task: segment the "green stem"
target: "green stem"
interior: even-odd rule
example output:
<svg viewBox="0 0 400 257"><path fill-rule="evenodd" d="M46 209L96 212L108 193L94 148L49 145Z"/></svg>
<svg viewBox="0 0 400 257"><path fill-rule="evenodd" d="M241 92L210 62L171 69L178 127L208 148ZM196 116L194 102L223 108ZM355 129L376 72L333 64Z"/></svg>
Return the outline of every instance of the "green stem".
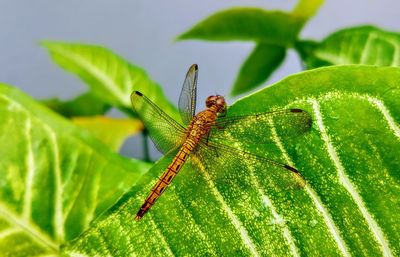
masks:
<svg viewBox="0 0 400 257"><path fill-rule="evenodd" d="M149 162L151 161L149 152L148 139L148 132L145 128L142 132L142 136L143 152L143 160L147 162Z"/></svg>

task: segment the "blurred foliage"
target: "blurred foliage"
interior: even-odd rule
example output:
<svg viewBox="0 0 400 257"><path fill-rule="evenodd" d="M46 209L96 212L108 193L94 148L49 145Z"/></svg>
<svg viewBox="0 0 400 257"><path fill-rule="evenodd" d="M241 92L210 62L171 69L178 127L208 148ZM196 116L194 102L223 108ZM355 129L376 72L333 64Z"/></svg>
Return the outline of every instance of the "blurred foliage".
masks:
<svg viewBox="0 0 400 257"><path fill-rule="evenodd" d="M134 135L139 132L143 130L143 125L141 121L137 119L118 118L114 118L101 116L96 116L94 117L73 117L72 122L79 126L88 130L101 141L107 145L112 149L117 152L119 151L124 141L129 137Z"/></svg>
<svg viewBox="0 0 400 257"><path fill-rule="evenodd" d="M249 56L245 61L240 69L239 74L232 89L231 94L234 95L245 93L254 88L254 86L258 85L264 82L280 65L283 62L286 55L286 48L284 47L268 44L258 43Z"/></svg>
<svg viewBox="0 0 400 257"><path fill-rule="evenodd" d="M286 51L293 47L299 54L307 69L330 65L347 64L363 64L383 66L399 66L399 41L400 37L398 33L388 32L372 26L364 26L344 29L334 33L321 42L298 39L301 30L304 25L316 12L324 1L317 1L306 0L299 2L292 12L288 13L277 11L268 11L258 8L235 8L215 13L197 24L179 36L179 40L197 39L215 41L228 41L232 40L245 41L255 41L255 47L240 69L231 91L231 95L234 96L248 92L265 82L284 60Z"/></svg>
<svg viewBox="0 0 400 257"><path fill-rule="evenodd" d="M145 71L141 68L128 62L108 49L100 46L75 43L44 41L42 44L49 52L54 62L67 71L77 76L84 81L86 85L90 87L91 93L106 104L113 106L130 115L134 112L131 107L130 98L130 94L135 90L139 90L146 95L167 113L175 118L179 117L175 108L165 97L160 86L150 79Z"/></svg>
<svg viewBox="0 0 400 257"><path fill-rule="evenodd" d="M69 100L61 100L57 98L45 99L41 100L41 103L45 105L54 111L64 116L65 117L69 118L77 116L86 116L103 115L109 110L111 106L102 101L92 93L88 92L80 95L73 99Z"/></svg>
<svg viewBox="0 0 400 257"><path fill-rule="evenodd" d="M329 36L320 42L310 41L297 41L296 48L307 67L309 69L330 65L353 64L360 64L382 66L400 66L400 34L391 32L388 32L372 26L359 26L361 27L348 28L338 31Z"/></svg>
<svg viewBox="0 0 400 257"><path fill-rule="evenodd" d="M277 11L269 11L258 8L232 8L212 15L199 23L189 30L178 37L178 40L197 39L219 41L230 41L234 40L247 41L253 41L277 45L285 47L293 44L302 25L303 19L285 12Z"/></svg>
<svg viewBox="0 0 400 257"><path fill-rule="evenodd" d="M168 154L153 166L143 161L125 158L115 153L126 138L144 129L131 108L130 93L139 90L176 121L181 121L176 107L167 100L160 86L150 78L142 68L129 62L105 47L78 43L46 41L42 43L56 64L82 80L90 90L72 100L50 99L35 101L18 90L0 83L0 139L2 143L0 169L0 256L43 256L47 255L80 256L169 256L173 255L242 256L338 256L343 255L400 256L399 240L399 171L400 71L400 35L371 26L348 28L336 32L319 42L299 37L301 30L322 5L323 0L300 0L291 12L275 11L249 7L237 7L212 14L179 36L178 40L196 39L214 41L254 41L254 48L241 67L231 92L235 95L246 93L265 82L284 60L289 48L297 51L307 69L331 66L299 73L237 101L228 110L229 115L249 115L285 108L302 108L313 115L312 131L304 137L291 138L266 145L255 144L250 150L297 167L308 182L304 190L281 191L267 183L272 175L257 168L251 174L235 173L246 160L241 160L220 172L230 175L231 182L207 180L207 172L193 173L189 162L165 194L140 223L132 219L152 185L171 160L173 152ZM122 111L128 117L117 119L104 116L112 107ZM266 128L253 128L261 138L267 132ZM335 67L339 64L363 64ZM237 137L238 146L243 138Z"/></svg>
<svg viewBox="0 0 400 257"><path fill-rule="evenodd" d="M292 12L289 13L280 11L269 11L259 8L235 8L215 13L194 26L189 30L178 36L178 40L198 39L202 40L223 41L229 41L233 40L244 41L251 41L255 42L255 47L253 51L242 66L231 91L231 95L235 96L249 91L266 81L269 77L280 65L284 59L286 50L294 45L302 28L309 18L311 18L319 8L323 2L322 0L305 0L299 2Z"/></svg>

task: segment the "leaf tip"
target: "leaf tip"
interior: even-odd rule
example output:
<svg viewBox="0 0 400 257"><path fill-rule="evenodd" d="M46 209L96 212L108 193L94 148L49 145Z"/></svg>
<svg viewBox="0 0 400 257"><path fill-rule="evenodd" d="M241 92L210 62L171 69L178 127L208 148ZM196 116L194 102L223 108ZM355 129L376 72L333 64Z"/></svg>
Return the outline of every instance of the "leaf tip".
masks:
<svg viewBox="0 0 400 257"><path fill-rule="evenodd" d="M173 39L174 42L181 41L185 40L190 39L190 31L192 30L188 30L180 34Z"/></svg>
<svg viewBox="0 0 400 257"><path fill-rule="evenodd" d="M46 39L44 40L39 41L39 45L46 48L49 48L57 44L61 44L64 42L60 41L59 41Z"/></svg>
<svg viewBox="0 0 400 257"><path fill-rule="evenodd" d="M46 48L50 48L48 47L51 46L52 42L51 40L42 40L40 41L39 42L39 46Z"/></svg>

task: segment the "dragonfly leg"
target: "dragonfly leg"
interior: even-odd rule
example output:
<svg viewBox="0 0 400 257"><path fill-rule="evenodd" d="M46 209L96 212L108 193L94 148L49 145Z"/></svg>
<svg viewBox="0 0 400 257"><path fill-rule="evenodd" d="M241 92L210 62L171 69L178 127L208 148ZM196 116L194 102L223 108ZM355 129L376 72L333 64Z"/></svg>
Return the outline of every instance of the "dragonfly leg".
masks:
<svg viewBox="0 0 400 257"><path fill-rule="evenodd" d="M210 135L211 133L211 132L210 130L207 134L206 139L206 144L208 147L209 143L208 145Z"/></svg>
<svg viewBox="0 0 400 257"><path fill-rule="evenodd" d="M209 138L211 133L211 129L206 136L205 143L206 145L210 147L210 149L212 149L214 153L217 157L219 157L219 153L217 149L216 148L216 147L209 145Z"/></svg>
<svg viewBox="0 0 400 257"><path fill-rule="evenodd" d="M213 151L213 152L216 157L220 157L220 154L218 150L215 146L209 145L208 146L211 151Z"/></svg>
<svg viewBox="0 0 400 257"><path fill-rule="evenodd" d="M225 128L226 127L228 123L221 124L217 122L214 123L216 127L217 128L221 130ZM227 115L221 115L218 117L224 117Z"/></svg>

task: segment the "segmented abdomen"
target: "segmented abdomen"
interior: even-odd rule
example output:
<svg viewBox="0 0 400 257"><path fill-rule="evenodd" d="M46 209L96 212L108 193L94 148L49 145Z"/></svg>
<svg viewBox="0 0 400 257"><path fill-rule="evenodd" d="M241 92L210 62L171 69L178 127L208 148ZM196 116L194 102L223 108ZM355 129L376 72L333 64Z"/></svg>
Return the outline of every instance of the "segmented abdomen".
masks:
<svg viewBox="0 0 400 257"><path fill-rule="evenodd" d="M136 215L135 219L140 220L143 216L154 204L159 197L165 190L175 177L180 170L184 164L188 156L193 149L195 145L195 141L188 139L182 146L178 153L176 155L171 163L159 179L147 197L144 203Z"/></svg>

